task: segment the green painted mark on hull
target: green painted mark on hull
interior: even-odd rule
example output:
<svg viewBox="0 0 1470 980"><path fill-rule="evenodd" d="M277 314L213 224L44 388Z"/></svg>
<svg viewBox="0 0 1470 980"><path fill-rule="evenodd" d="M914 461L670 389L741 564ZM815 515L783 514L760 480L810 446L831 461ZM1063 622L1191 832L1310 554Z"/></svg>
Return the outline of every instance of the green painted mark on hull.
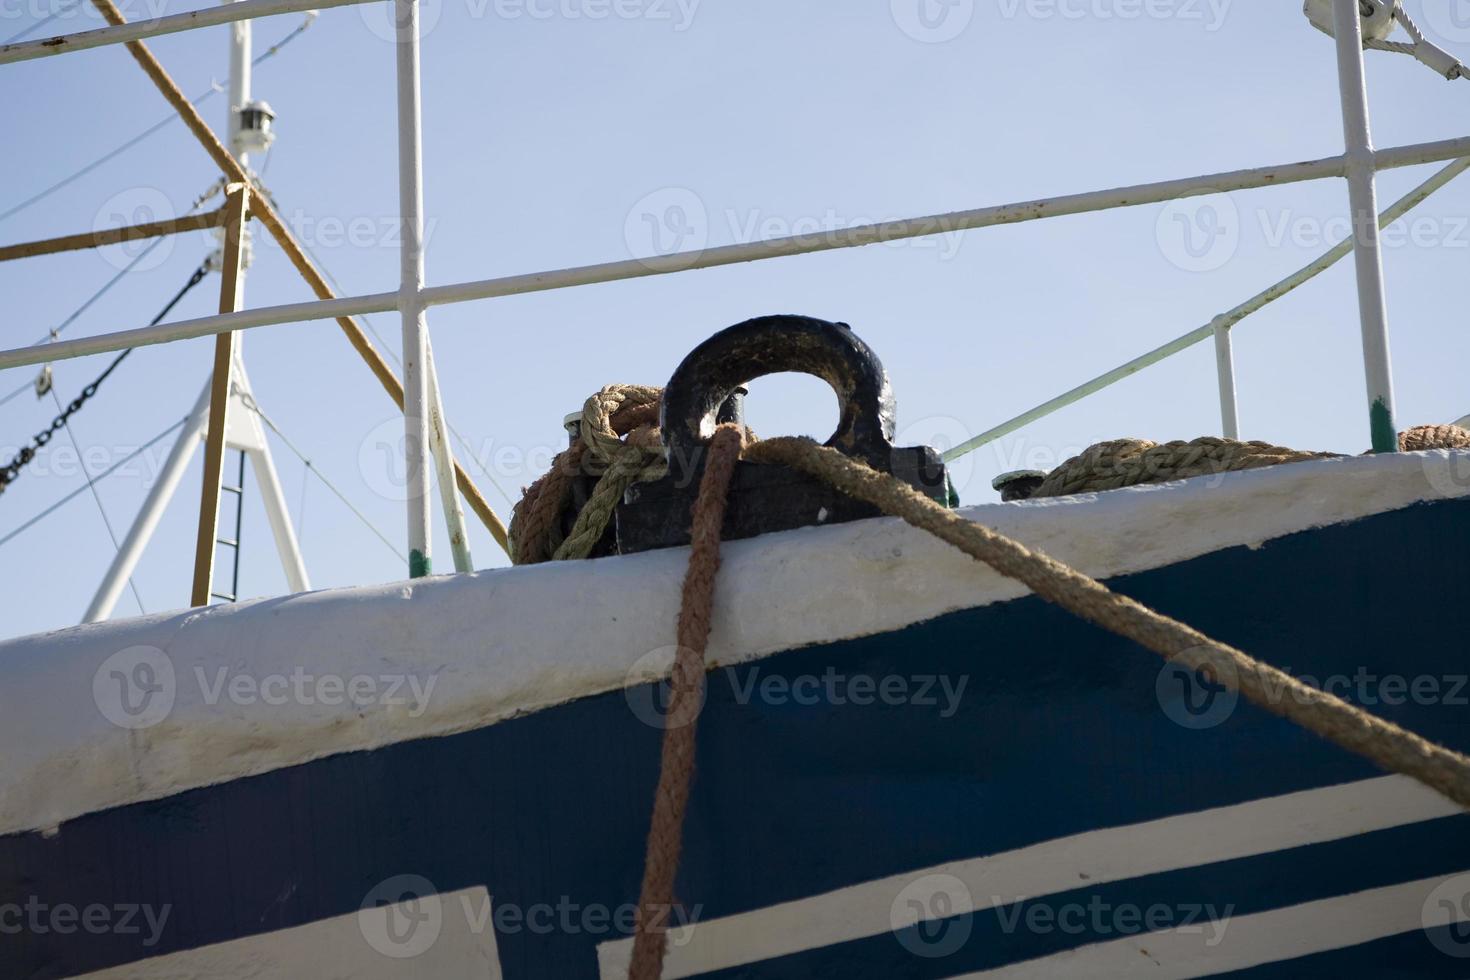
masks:
<svg viewBox="0 0 1470 980"><path fill-rule="evenodd" d="M1398 439L1397 432L1391 412L1382 399L1375 399L1370 409L1372 448L1374 453L1398 452Z"/></svg>
<svg viewBox="0 0 1470 980"><path fill-rule="evenodd" d="M415 549L410 551L409 562L410 578L427 577L431 572L431 559L419 550Z"/></svg>

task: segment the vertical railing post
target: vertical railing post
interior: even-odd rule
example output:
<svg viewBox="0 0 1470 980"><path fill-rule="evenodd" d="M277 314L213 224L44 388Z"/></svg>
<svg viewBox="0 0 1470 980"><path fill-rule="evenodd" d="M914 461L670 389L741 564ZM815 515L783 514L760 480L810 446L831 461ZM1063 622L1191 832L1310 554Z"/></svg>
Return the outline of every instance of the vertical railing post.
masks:
<svg viewBox="0 0 1470 980"><path fill-rule="evenodd" d="M405 436L405 466L410 577L421 577L431 572L429 476L429 411L425 361L427 356L425 311L421 295L424 277L421 166L419 15L417 0L394 0L396 46L400 210L402 237L399 306L402 323Z"/></svg>
<svg viewBox="0 0 1470 980"><path fill-rule="evenodd" d="M1397 437L1376 196L1376 167L1371 138L1358 0L1335 0L1334 20L1345 145L1345 173L1349 186L1358 295L1373 452L1397 451Z"/></svg>
<svg viewBox="0 0 1470 980"><path fill-rule="evenodd" d="M1213 323L1213 327L1223 438L1235 440L1239 439L1238 410L1230 324L1221 317Z"/></svg>
<svg viewBox="0 0 1470 980"><path fill-rule="evenodd" d="M237 339L234 331L216 335L207 427L207 434L191 602L195 607L208 605L210 598L224 452L226 444L227 410L231 397L230 383L234 365ZM244 183L231 186L227 191L225 237L220 271L222 277L219 310L222 314L234 312L239 308L245 225L248 216L249 188Z"/></svg>

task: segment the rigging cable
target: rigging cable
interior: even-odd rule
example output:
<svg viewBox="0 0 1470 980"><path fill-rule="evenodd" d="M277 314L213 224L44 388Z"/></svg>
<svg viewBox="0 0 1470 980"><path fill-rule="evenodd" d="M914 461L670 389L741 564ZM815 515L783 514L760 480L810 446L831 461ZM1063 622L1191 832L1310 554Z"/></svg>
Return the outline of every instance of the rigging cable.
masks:
<svg viewBox="0 0 1470 980"><path fill-rule="evenodd" d="M510 496L484 464L467 439L446 417L445 422L447 429L479 471L511 506L519 500ZM366 314L361 314L354 318L360 321L378 342L386 356L402 371L402 360ZM342 295L348 294L308 243L302 242L302 248L337 292ZM262 186L261 190L274 201L269 189Z"/></svg>
<svg viewBox="0 0 1470 980"><path fill-rule="evenodd" d="M24 392L33 388L34 383L29 381L24 383L18 388L0 399L0 406L3 406Z"/></svg>
<svg viewBox="0 0 1470 980"><path fill-rule="evenodd" d="M73 427L68 423L64 428L76 454L89 490L90 490L114 549L115 554L120 551L120 545L111 521L107 514L94 480L88 469ZM128 584L139 610L140 614L146 614L146 609L132 575L128 575ZM56 405L58 412L67 415L53 387L48 391Z"/></svg>
<svg viewBox="0 0 1470 980"><path fill-rule="evenodd" d="M60 324L50 330L35 341L34 346L57 339L61 333L69 327L88 309L114 286L155 248L165 240L164 235L153 239L146 247L76 309ZM217 179L193 201L184 214L186 216L196 211L225 188L227 181L222 177Z"/></svg>
<svg viewBox="0 0 1470 980"><path fill-rule="evenodd" d="M0 41L0 45L8 45L25 39L42 27L78 6L80 0L73 0L73 2L60 5L56 10L10 37Z"/></svg>
<svg viewBox="0 0 1470 980"><path fill-rule="evenodd" d="M1359 0L1359 10L1362 21L1362 48L1411 56L1447 80L1470 79L1470 69L1451 53L1429 41L1400 0ZM1307 0L1303 11L1312 25L1330 37L1336 36L1331 0ZM1404 29L1412 41L1406 42L1387 39L1395 23Z"/></svg>
<svg viewBox="0 0 1470 980"><path fill-rule="evenodd" d="M160 237L155 239L57 326L52 328L35 341L33 347L57 339L62 332L70 326L88 309L114 286L164 240ZM185 214L194 212L222 189L226 184L221 177L193 202ZM0 406L7 404L26 390L35 389L38 398L45 393L45 387L35 381L25 383L0 399Z"/></svg>
<svg viewBox="0 0 1470 980"><path fill-rule="evenodd" d="M1410 55L1448 80L1470 78L1470 70L1452 54L1429 41L1401 3L1395 2L1392 12L1393 18L1412 39L1412 43L1367 40L1364 47Z"/></svg>
<svg viewBox="0 0 1470 980"><path fill-rule="evenodd" d="M232 391L246 407L259 417L261 421L275 433L292 453L370 530L379 538L400 561L408 560L379 529L345 496L285 434L273 420L265 414L251 394L232 382Z"/></svg>
<svg viewBox="0 0 1470 980"><path fill-rule="evenodd" d="M42 190L0 214L0 222L5 220L63 188L151 136L181 118L177 113L171 113L148 128L82 168ZM308 28L316 19L316 11L310 11L300 25L252 61L252 66L258 65L274 55ZM224 89L218 82L211 82L211 87L194 99L192 104L197 106Z"/></svg>
<svg viewBox="0 0 1470 980"><path fill-rule="evenodd" d="M312 469L309 463L303 462L303 475L301 483L301 490L296 521L296 529L298 538L304 538L304 517L307 494L310 483L306 478L306 473Z"/></svg>
<svg viewBox="0 0 1470 980"><path fill-rule="evenodd" d="M188 419L184 418L173 424L125 457L95 476L93 480L103 480L154 446L158 442L182 427ZM0 538L0 547L54 512L85 491L85 486L72 491L4 536Z"/></svg>

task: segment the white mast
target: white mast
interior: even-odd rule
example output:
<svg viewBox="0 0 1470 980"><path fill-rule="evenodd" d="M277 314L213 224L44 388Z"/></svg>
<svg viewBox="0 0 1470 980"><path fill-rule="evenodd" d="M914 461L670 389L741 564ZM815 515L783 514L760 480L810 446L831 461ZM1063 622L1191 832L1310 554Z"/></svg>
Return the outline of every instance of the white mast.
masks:
<svg viewBox="0 0 1470 980"><path fill-rule="evenodd" d="M108 619L206 432L210 389L208 378L154 486L150 490L83 617L83 623ZM244 451L251 462L276 547L291 592L307 591L310 585L279 480L262 426L251 407L249 382L238 347L232 375L231 408L226 426L226 447ZM242 20L230 24L227 130L229 151L248 169L249 151L270 144L268 107L252 101L252 21ZM251 256L248 222L241 228L243 257L237 288L242 291Z"/></svg>

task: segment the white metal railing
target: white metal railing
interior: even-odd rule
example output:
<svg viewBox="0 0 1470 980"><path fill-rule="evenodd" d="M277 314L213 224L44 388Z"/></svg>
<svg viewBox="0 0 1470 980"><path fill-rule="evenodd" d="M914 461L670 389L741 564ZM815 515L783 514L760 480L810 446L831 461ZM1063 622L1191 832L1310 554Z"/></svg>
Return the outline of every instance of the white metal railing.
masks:
<svg viewBox="0 0 1470 980"><path fill-rule="evenodd" d="M1313 277L1351 251L1356 258L1371 431L1375 452L1396 449L1375 183L1376 171L1447 160L1455 161L1385 212L1382 221L1393 221L1470 166L1470 137L1378 150L1372 149L1365 88L1360 0L1332 0L1346 150L1339 156L866 225L837 231L431 287L423 284L418 0L395 0L400 206L405 231L398 291L254 309L0 352L0 369L270 325L398 310L402 319L409 486L408 533L414 575L428 569L429 535L427 421L435 408L424 366L428 342L426 310L431 306L678 272L1046 218L1331 177L1344 177L1349 186L1353 236L1303 269L1205 325L948 451L951 459L1211 336L1215 337L1223 426L1232 436L1237 428L1229 330L1237 321ZM221 7L0 47L2 64L273 14L367 2L372 0L239 0Z"/></svg>
<svg viewBox="0 0 1470 980"><path fill-rule="evenodd" d="M31 41L19 42L0 46L0 65L146 39L152 37L285 13L299 12L372 2L376 0L238 0L223 5L114 26Z"/></svg>
<svg viewBox="0 0 1470 980"><path fill-rule="evenodd" d="M873 244L1110 209L1163 202L1202 194L1272 186L1347 175L1346 157L1338 156L1271 167L1262 167L877 223L847 228L599 264L426 287L418 293L425 307L560 289ZM0 370L9 368L270 325L398 310L399 293L377 293L351 297L269 306L34 346L0 350ZM1383 149L1374 153L1375 169L1385 170L1470 157L1470 137Z"/></svg>
<svg viewBox="0 0 1470 980"><path fill-rule="evenodd" d="M1183 351L1213 335L1217 343L1216 351L1222 408L1222 431L1227 438L1239 437L1231 412L1235 410L1235 392L1229 338L1231 328L1250 315L1316 277L1352 252L1354 241L1348 237L1307 265L1207 323L996 426L952 448L943 454L946 461L958 458L1130 376L1147 367ZM1379 226L1384 227L1403 217L1433 193L1470 168L1470 157L1462 157L1444 167L1385 210L1380 217Z"/></svg>

